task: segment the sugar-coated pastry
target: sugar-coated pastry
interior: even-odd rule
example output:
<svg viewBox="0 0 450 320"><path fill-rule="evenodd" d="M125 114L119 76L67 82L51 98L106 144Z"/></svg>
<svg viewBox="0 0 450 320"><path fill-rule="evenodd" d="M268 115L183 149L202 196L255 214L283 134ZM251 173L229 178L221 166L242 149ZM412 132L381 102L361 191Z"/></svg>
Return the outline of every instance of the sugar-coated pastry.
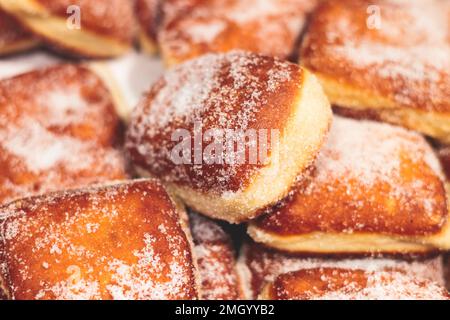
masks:
<svg viewBox="0 0 450 320"><path fill-rule="evenodd" d="M259 296L266 284L274 281L279 275L287 273L301 270L321 268L340 268L350 270L364 270L368 272L379 271L393 271L404 272L414 278L428 280L444 286L445 281L443 275L443 260L441 256L430 256L408 257L408 259L400 259L392 257L374 256L361 257L341 256L331 256L327 257L290 255L266 248L252 242L244 244L241 251L238 263L238 269L245 293L246 299L253 299Z"/></svg>
<svg viewBox="0 0 450 320"><path fill-rule="evenodd" d="M191 299L197 296L194 266L188 241L180 225L180 217L175 205L160 183L155 180L140 181L52 194L20 200L0 208L0 253L2 265L0 276L8 299L146 299Z"/></svg>
<svg viewBox="0 0 450 320"><path fill-rule="evenodd" d="M312 16L310 24L302 45L300 62L319 77L332 104L362 113L366 116L407 127L421 132L445 142L450 143L450 2L445 0L416 0L406 1L384 0L355 0L333 1L328 0L322 3Z"/></svg>
<svg viewBox="0 0 450 320"><path fill-rule="evenodd" d="M164 22L159 32L159 39L163 58L167 65L173 65L206 53L219 52L225 52L235 49L240 49L285 58L292 55L306 20L306 15L316 6L317 0L249 0L245 1L235 0L168 0L163 3Z"/></svg>
<svg viewBox="0 0 450 320"><path fill-rule="evenodd" d="M0 81L0 204L19 198L35 194L110 180L122 179L126 177L124 158L116 147L120 125L110 93L99 78L85 67L72 65L57 65Z"/></svg>
<svg viewBox="0 0 450 320"><path fill-rule="evenodd" d="M311 176L305 178L304 184L276 206L265 210L267 214L251 224L248 231L255 240L272 247L292 252L343 253L383 252L400 253L416 252L450 248L450 227L444 183L444 177L439 161L432 148L421 135L403 128L371 121L358 121L335 116L327 143L320 153L315 164L315 169Z"/></svg>
<svg viewBox="0 0 450 320"><path fill-rule="evenodd" d="M450 296L445 287L439 285L431 281L418 279L402 272L394 271L379 271L369 272L362 270L351 270L335 268L317 268L304 270L283 274L277 277L274 281L266 286L261 294L260 299L274 300L450 300Z"/></svg>
<svg viewBox="0 0 450 320"><path fill-rule="evenodd" d="M137 18L139 25L139 36L140 46L142 50L148 53L153 54L157 52L157 34L159 25L161 6L162 0L136 0L135 9Z"/></svg>
<svg viewBox="0 0 450 320"><path fill-rule="evenodd" d="M242 298L242 288L237 274L235 253L232 241L230 237L218 223L194 213L190 213L190 219L191 233L194 241L193 254L197 262L199 277L201 282L200 291L200 298L206 300L234 300Z"/></svg>
<svg viewBox="0 0 450 320"><path fill-rule="evenodd" d="M13 0L0 0L0 7L13 16L48 45L64 53L75 56L98 58L110 57L122 55L131 49L134 40L136 25L133 1L125 0L23 0L19 1Z"/></svg>
<svg viewBox="0 0 450 320"><path fill-rule="evenodd" d="M0 56L25 51L35 47L38 45L38 41L28 32L21 27L19 23L0 10Z"/></svg>
<svg viewBox="0 0 450 320"><path fill-rule="evenodd" d="M330 106L320 86L314 76L294 64L266 56L238 51L223 54L210 54L178 66L165 74L153 87L133 113L126 137L126 148L137 171L144 175L157 176L191 208L205 215L235 223L253 218L262 207L275 203L286 196L299 175L306 171L317 154L325 139L331 119Z"/></svg>

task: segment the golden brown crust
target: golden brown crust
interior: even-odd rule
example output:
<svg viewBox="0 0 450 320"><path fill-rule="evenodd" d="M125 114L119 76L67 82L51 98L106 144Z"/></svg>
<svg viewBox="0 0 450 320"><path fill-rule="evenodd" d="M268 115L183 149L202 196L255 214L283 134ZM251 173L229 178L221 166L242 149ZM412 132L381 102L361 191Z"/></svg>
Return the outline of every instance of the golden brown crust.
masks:
<svg viewBox="0 0 450 320"><path fill-rule="evenodd" d="M156 83L141 103L134 111L126 139L126 148L134 165L178 188L175 192L190 206L204 214L234 222L250 217L250 212L260 208L259 200L264 196L251 191L258 181L272 173L281 164L284 171L275 175L279 180L284 179L282 185L273 189L275 194L268 194L262 201L273 203L286 195L296 176L302 173L314 158L322 144L328 128L330 119L329 105L315 78L296 65L266 56L236 51L225 54L206 55L174 68ZM188 201L194 201L196 196L188 196L188 192L195 192L231 203L235 196L248 192L246 203L259 202L253 206L249 204L250 209L242 208L229 210L240 211L241 216L232 219L224 213L224 208L212 208L208 210ZM214 132L219 132L225 142L234 139L244 144L244 158L238 158L236 147L231 151L218 139L204 138ZM187 143L193 142L192 147L187 147L182 150L188 161L174 161L173 154L180 155L181 137L173 138L174 133L190 134ZM224 151L214 156L207 154L208 147L212 141L222 146ZM243 139L239 134L254 134L259 137L265 132L267 139ZM279 144L271 138L279 132ZM197 142L203 138L203 144L196 150ZM267 158L259 156L267 148ZM229 139L225 134L231 131L232 135ZM277 154L281 160L277 164Z"/></svg>
<svg viewBox="0 0 450 320"><path fill-rule="evenodd" d="M238 265L238 269L242 279L246 294L246 299L254 299L259 295L266 284L274 281L278 275L301 270L318 268L322 267L329 268L340 268L350 270L358 269L370 272L375 271L395 271L406 272L412 277L420 279L425 279L444 285L442 258L441 256L432 255L400 257L381 255L356 256L348 255L332 255L328 256L300 255L287 254L250 242L245 244L240 254Z"/></svg>
<svg viewBox="0 0 450 320"><path fill-rule="evenodd" d="M25 0L18 2L11 0L1 0L0 5L3 9L13 16L51 47L66 54L84 57L107 57L119 55L131 48L135 37L136 25L134 13L134 5L132 1L116 0L39 0ZM75 13L67 10L77 5L80 9L80 28L68 28L69 18Z"/></svg>
<svg viewBox="0 0 450 320"><path fill-rule="evenodd" d="M256 228L281 236L293 236L317 232L350 234L357 233L366 233L402 236L417 236L433 234L439 232L447 219L445 191L438 161L431 148L421 136L398 127L367 121L358 121L335 117L329 140L319 155L316 165L316 170L306 185L277 207L270 209L268 214L255 222Z"/></svg>
<svg viewBox="0 0 450 320"><path fill-rule="evenodd" d="M72 65L60 65L35 71L0 81L0 204L16 198L48 191L74 187L98 182L126 178L125 163L122 155L115 146L118 142L120 123L115 111L111 95L98 77L84 67Z"/></svg>
<svg viewBox="0 0 450 320"><path fill-rule="evenodd" d="M292 53L303 28L307 13L313 9L317 2L316 0L267 0L261 1L215 0L211 1L207 0L169 0L164 2L164 24L159 34L159 38L164 60L170 65L182 62L206 53L216 52L226 52L234 49L238 49L285 58L289 57Z"/></svg>
<svg viewBox="0 0 450 320"><path fill-rule="evenodd" d="M19 23L9 16L0 10L0 56L27 50L37 46L38 42L33 36L21 27Z"/></svg>
<svg viewBox="0 0 450 320"><path fill-rule="evenodd" d="M237 275L235 254L231 238L222 228L221 226L213 221L191 212L190 219L191 231L194 243L194 256L197 261L200 280L201 279L200 298L206 300L234 300L243 298L240 283Z"/></svg>
<svg viewBox="0 0 450 320"><path fill-rule="evenodd" d="M282 129L286 124L298 99L298 89L302 82L303 72L295 65L277 61L271 58L237 52L227 55L210 55L188 63L172 70L156 83L134 112L127 137L127 145L134 163L164 180L186 185L198 190L221 194L228 191L235 192L247 188L253 174L264 165L260 163L253 165L201 165L201 172L194 166L183 165L183 170L176 169L177 165L167 157L165 150L172 150L179 142L171 140L171 134L178 129L186 129L190 132L194 132L194 116L202 121L202 132L215 128L224 129L246 130L262 128L269 129ZM189 90L188 95L182 103L188 103L184 106L177 104L179 97ZM276 77L280 77L273 90L269 90L269 81L277 81ZM275 73L273 80L268 79L270 73ZM240 75L233 75L235 69Z"/></svg>
<svg viewBox="0 0 450 320"><path fill-rule="evenodd" d="M49 14L59 16L66 19L68 17L67 8L74 5L80 7L81 13L81 23L82 27L93 31L99 34L121 40L125 43L131 44L134 38L134 14L132 1L116 0L35 0L46 9Z"/></svg>
<svg viewBox="0 0 450 320"><path fill-rule="evenodd" d="M364 0L324 1L314 13L302 47L301 63L318 74L337 80L344 87L349 85L369 94L381 96L392 102L392 107L401 107L424 110L429 112L450 113L449 95L450 89L450 36L449 32L450 28L448 17L450 10L449 2L443 1L409 1L401 2L386 0L368 1ZM370 14L368 10L374 6L380 9L381 17L379 28L370 26ZM348 107L370 108L374 106L368 105L358 105L358 101L354 101L354 105ZM335 97L330 97L333 104Z"/></svg>
<svg viewBox="0 0 450 320"><path fill-rule="evenodd" d="M187 239L180 225L180 218L173 203L161 185L156 180L147 180L89 189L53 194L21 200L0 208L1 236L0 250L5 266L6 286L12 299L191 299L196 297L194 269Z"/></svg>
<svg viewBox="0 0 450 320"><path fill-rule="evenodd" d="M400 300L404 299L425 300L449 300L450 298L446 289L428 280L419 280L404 273L400 272L366 272L362 270L350 270L334 268L318 268L314 269L302 270L281 275L265 288L262 298L266 299L281 300L340 300L344 299L349 300Z"/></svg>

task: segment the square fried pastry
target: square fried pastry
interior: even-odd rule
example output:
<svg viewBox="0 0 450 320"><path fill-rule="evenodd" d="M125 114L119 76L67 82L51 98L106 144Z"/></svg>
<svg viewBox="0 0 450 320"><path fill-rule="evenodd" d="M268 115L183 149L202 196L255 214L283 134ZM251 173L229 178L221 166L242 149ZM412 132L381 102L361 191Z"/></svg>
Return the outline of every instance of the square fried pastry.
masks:
<svg viewBox="0 0 450 320"><path fill-rule="evenodd" d="M280 275L271 283L267 284L259 298L270 300L450 300L450 296L445 288L428 280L423 280L415 278L403 272L393 271L375 271L369 272L362 270L351 270L335 268L318 268L314 269L301 270Z"/></svg>
<svg viewBox="0 0 450 320"><path fill-rule="evenodd" d="M244 290L246 299L254 299L259 296L266 285L275 281L277 277L283 274L304 270L323 268L350 270L362 270L366 272L392 272L390 271L405 273L408 277L429 281L443 287L445 282L444 278L443 263L442 256L434 255L423 255L398 258L400 257L376 255L360 257L348 255L332 255L328 256L306 255L294 255L267 248L248 240L243 246L241 250L238 262L238 270Z"/></svg>
<svg viewBox="0 0 450 320"><path fill-rule="evenodd" d="M240 280L237 273L235 252L230 235L216 222L193 212L189 213L191 232L193 239L193 248L194 256L197 262L199 278L201 283L200 288L200 299L207 300L235 300L243 298L243 293Z"/></svg>
<svg viewBox="0 0 450 320"><path fill-rule="evenodd" d="M234 51L223 54L209 54L182 64L169 71L157 81L133 112L126 136L126 149L135 168L140 174L158 177L192 209L210 217L236 223L253 218L261 208L277 202L286 196L299 175L309 167L323 144L332 118L330 106L318 82L312 74L294 64L271 57L240 51Z"/></svg>
<svg viewBox="0 0 450 320"><path fill-rule="evenodd" d="M248 0L244 1L236 0L168 0L163 3L164 21L159 32L159 41L163 58L167 65L173 65L206 53L226 52L234 49L238 49L275 56L281 58L287 58L292 55L305 23L307 14L313 9L318 0Z"/></svg>
<svg viewBox="0 0 450 320"><path fill-rule="evenodd" d="M20 24L1 10L0 11L0 56L24 51L28 50L38 45L38 40L34 37L28 32L22 28Z"/></svg>
<svg viewBox="0 0 450 320"><path fill-rule="evenodd" d="M450 227L444 182L445 178L438 159L432 148L420 134L387 124L370 121L358 121L350 119L335 117L327 143L320 153L311 174L305 176L297 189L277 205L266 210L265 215L250 224L248 231L254 240L275 248L292 252L336 253L366 253L378 252L401 253L430 251L450 248Z"/></svg>
<svg viewBox="0 0 450 320"><path fill-rule="evenodd" d="M80 186L103 181L122 179L126 177L124 158L117 147L120 125L110 93L99 78L85 67L73 65L60 65L35 71L0 81L0 204L14 199L45 192Z"/></svg>
<svg viewBox="0 0 450 320"><path fill-rule="evenodd" d="M342 109L349 109L363 116L396 124L421 132L445 142L450 142L450 2L445 0L416 0L406 1L384 0L345 0L341 1L324 1L314 13L302 45L300 63L318 75L331 102Z"/></svg>
<svg viewBox="0 0 450 320"><path fill-rule="evenodd" d="M180 223L180 212L160 183L155 180L141 180L113 185L56 193L19 200L0 208L0 262L0 287L8 299L132 299L191 299L197 296L194 266L188 241Z"/></svg>
<svg viewBox="0 0 450 320"><path fill-rule="evenodd" d="M121 0L23 0L19 1L13 0L0 0L0 7L9 14L13 16L22 24L45 43L61 52L74 56L101 58L117 56L125 53L131 49L133 44L136 26L133 1Z"/></svg>

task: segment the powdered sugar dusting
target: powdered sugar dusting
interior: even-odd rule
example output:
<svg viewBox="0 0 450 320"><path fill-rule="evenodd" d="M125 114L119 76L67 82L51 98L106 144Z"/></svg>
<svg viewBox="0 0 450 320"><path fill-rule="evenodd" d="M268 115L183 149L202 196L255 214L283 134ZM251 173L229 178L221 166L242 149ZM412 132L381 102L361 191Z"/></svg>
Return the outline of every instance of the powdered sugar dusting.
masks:
<svg viewBox="0 0 450 320"><path fill-rule="evenodd" d="M272 0L228 1L215 0L195 4L191 6L181 1L169 2L164 5L166 19L159 36L164 51L171 59L171 56L184 60L193 54L198 55L202 53L227 51L233 49L241 49L285 58L292 53L294 44L302 30L306 15L316 4L316 0Z"/></svg>
<svg viewBox="0 0 450 320"><path fill-rule="evenodd" d="M160 299L193 298L195 293L191 255L185 235L178 223L178 217L172 203L163 189L155 180L133 182L83 190L58 193L13 203L0 209L0 233L2 245L0 254L4 257L9 282L7 286L13 298L52 299ZM160 228L154 227L153 222L159 223ZM153 207L148 206L149 202L154 203Z"/></svg>
<svg viewBox="0 0 450 320"><path fill-rule="evenodd" d="M317 180L322 181L329 179L331 174L334 178L349 179L356 177L366 185L372 185L381 179L391 180L401 173L401 153L406 151L415 163L424 161L437 176L443 178L442 170L438 159L431 148L419 134L386 124L369 121L357 121L336 116L330 133L328 142L318 158L317 164L318 172Z"/></svg>
<svg viewBox="0 0 450 320"><path fill-rule="evenodd" d="M252 288L253 295L257 296L265 283L274 281L279 275L300 270L320 268L335 268L351 270L363 270L366 272L375 272L393 270L405 272L413 278L432 281L440 285L444 285L442 257L433 258L421 261L412 261L396 259L370 257L366 258L328 258L297 257L262 248L262 247L254 245L248 245L243 249L243 253L239 266L249 270L250 277L248 286Z"/></svg>
<svg viewBox="0 0 450 320"><path fill-rule="evenodd" d="M450 89L450 26L449 22L450 6L449 1L435 0L425 1L421 0L403 1L387 0L389 1L345 1L328 4L329 9L322 10L310 32L312 37L304 42L305 61L318 71L324 71L332 77L342 76L342 80L367 90L376 90L394 100L403 106L439 111L448 111L448 93ZM380 10L380 26L376 29L366 25L368 5L376 5ZM318 45L315 41L323 42Z"/></svg>
<svg viewBox="0 0 450 320"><path fill-rule="evenodd" d="M334 289L332 284L338 274L326 275L322 275L321 281L329 284L330 289L325 291L323 294L310 292L305 292L309 299L320 300L411 300L448 300L449 296L443 287L429 281L419 280L404 273L400 272L376 272L366 273L362 276L368 281L364 285L352 279L353 273L348 271L348 279L342 287ZM346 276L341 271L341 276Z"/></svg>
<svg viewBox="0 0 450 320"><path fill-rule="evenodd" d="M195 213L191 213L190 218L192 234L194 239L194 252L198 264L201 283L201 290L202 298L208 300L228 300L240 298L240 294L239 283L236 271L234 253L230 236L216 223Z"/></svg>
<svg viewBox="0 0 450 320"><path fill-rule="evenodd" d="M199 215L200 214L190 213L190 223L194 239L199 242L216 242L214 241L224 242L229 241L229 237L221 227L216 223L209 219Z"/></svg>
<svg viewBox="0 0 450 320"><path fill-rule="evenodd" d="M125 177L125 163L120 151L112 146L117 134L118 119L114 112L110 95L95 76L83 68L67 65L62 65L29 73L0 82L0 161L4 170L0 181L2 187L0 191L0 202L6 202L15 198L63 188L74 187L105 180L119 179Z"/></svg>
<svg viewBox="0 0 450 320"><path fill-rule="evenodd" d="M185 166L174 166L170 158L171 152L176 145L171 135L180 129L188 130L192 135L212 129L224 130L229 129L243 131L261 124L255 124L258 117L266 113L275 112L273 108L284 108L295 101L290 101L277 106L273 105L278 93L285 92L285 97L292 94L300 86L296 82L302 71L296 65L268 57L239 51L233 51L225 54L209 54L183 64L169 71L152 88L147 96L135 110L128 131L125 147L133 152L133 158L142 158L144 163L138 164L160 178L170 181L190 179L201 188L217 189L221 192L235 188L230 181L237 171L239 165L217 166L217 174L209 175L204 172L206 166L201 165ZM194 178L186 177L191 173ZM170 170L164 170L170 165ZM163 170L165 174L158 174ZM276 102L280 103L280 97ZM228 155L224 154L224 160Z"/></svg>

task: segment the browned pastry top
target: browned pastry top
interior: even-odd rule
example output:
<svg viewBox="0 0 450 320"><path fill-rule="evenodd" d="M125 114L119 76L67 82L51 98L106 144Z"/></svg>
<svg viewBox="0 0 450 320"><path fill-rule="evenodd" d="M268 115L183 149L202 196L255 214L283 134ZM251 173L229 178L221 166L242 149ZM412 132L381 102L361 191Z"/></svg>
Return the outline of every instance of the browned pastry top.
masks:
<svg viewBox="0 0 450 320"><path fill-rule="evenodd" d="M160 7L162 0L136 0L135 12L141 27L152 40L155 41L157 40L157 32L160 13Z"/></svg>
<svg viewBox="0 0 450 320"><path fill-rule="evenodd" d="M194 244L194 250L198 265L201 284L201 299L210 300L233 300L240 299L242 295L240 284L237 273L236 266L235 254L230 236L224 231L222 227L215 222L192 212L190 215L190 222Z"/></svg>
<svg viewBox="0 0 450 320"><path fill-rule="evenodd" d="M385 96L393 100L401 106L439 112L450 112L450 2L445 0L433 0L427 1L417 0L405 1L383 0L344 0L342 1L324 1L314 13L302 47L301 62L310 69L345 84L355 86L359 89ZM380 14L379 26L375 18L378 9Z"/></svg>
<svg viewBox="0 0 450 320"><path fill-rule="evenodd" d="M104 36L109 36L123 41L129 43L133 41L135 34L135 29L136 25L135 21L133 1L127 0L32 0L37 2L45 8L50 13L65 18L69 17L67 10L69 6L79 6L81 10L81 28L96 32Z"/></svg>
<svg viewBox="0 0 450 320"><path fill-rule="evenodd" d="M318 157L315 171L307 182L279 205L269 210L269 214L257 220L256 225L263 230L281 235L299 235L314 232L325 232L351 234L355 232L403 235L422 235L439 232L447 218L446 202L442 171L438 159L423 137L411 131L385 124L368 121L359 121L335 117L328 141Z"/></svg>
<svg viewBox="0 0 450 320"><path fill-rule="evenodd" d="M250 0L245 1L235 0L169 0L164 3L165 22L160 35L161 44L165 47L170 58L180 62L210 52L224 52L234 49L241 49L285 58L292 54L294 47L303 27L306 14L317 4L316 0Z"/></svg>
<svg viewBox="0 0 450 320"><path fill-rule="evenodd" d="M379 272L368 272L361 270L350 270L335 268L318 268L298 271L281 275L277 278L269 288L269 298L277 300L367 300L400 300L407 299L430 300L446 300L450 299L447 291L442 287L428 280L420 280L410 276L402 272L389 271Z"/></svg>
<svg viewBox="0 0 450 320"><path fill-rule="evenodd" d="M10 17L2 11L0 9L0 51L2 46L6 46L19 41L30 40L32 39L32 36L19 25L14 19Z"/></svg>
<svg viewBox="0 0 450 320"><path fill-rule="evenodd" d="M32 72L9 79L0 81L0 203L16 198L47 191L72 187L107 180L122 179L126 176L123 156L112 146L117 142L119 125L119 120L115 112L112 99L109 92L98 77L83 67L71 65L61 65Z"/></svg>
<svg viewBox="0 0 450 320"><path fill-rule="evenodd" d="M246 154L246 163L227 161L225 154L223 164L207 164L207 158L196 166L193 151L191 164L178 165L173 162L170 156L172 150L179 144L178 140L172 142L172 134L177 130L186 129L191 135L194 143L194 132L200 132L200 128L194 131L196 122L200 124L203 133L216 129L222 130L229 129L242 131L264 129L279 129L283 135L283 130L298 105L303 77L303 71L297 65L261 55L235 51L226 54L207 55L178 66L167 73L154 85L134 112L127 135L126 146L134 163L161 179L218 194L243 190L250 182L250 177L265 164L259 161L253 165ZM271 148L269 133L268 142L269 157ZM209 143L205 141L201 149L204 150Z"/></svg>
<svg viewBox="0 0 450 320"><path fill-rule="evenodd" d="M21 200L0 208L0 255L3 263L1 275L6 282L9 298L18 299L187 299L196 297L196 292L191 254L186 237L179 223L179 217L172 202L163 188L157 181L149 180L91 189L58 193Z"/></svg>
<svg viewBox="0 0 450 320"><path fill-rule="evenodd" d="M393 257L378 255L373 255L365 257L356 257L341 255L323 256L293 255L266 248L256 243L251 242L243 247L239 267L247 268L248 274L246 285L249 289L252 298L256 298L260 293L266 283L274 281L278 275L299 270L312 269L323 267L326 268L340 268L349 270L382 271L394 271L407 272L411 277L431 280L436 283L443 284L443 272L442 259L434 256L406 257L402 256L402 259L397 259Z"/></svg>

